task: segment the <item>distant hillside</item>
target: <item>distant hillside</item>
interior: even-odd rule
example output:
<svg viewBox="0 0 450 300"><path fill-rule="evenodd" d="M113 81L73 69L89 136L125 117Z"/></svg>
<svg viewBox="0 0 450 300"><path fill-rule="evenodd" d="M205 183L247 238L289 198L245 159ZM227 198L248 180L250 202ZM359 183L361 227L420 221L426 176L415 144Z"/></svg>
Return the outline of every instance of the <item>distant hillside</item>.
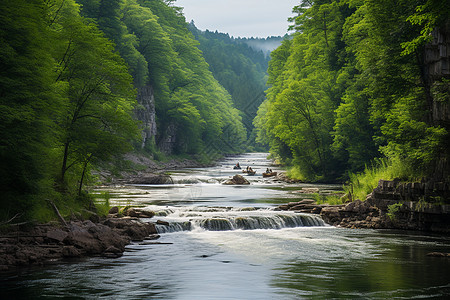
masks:
<svg viewBox="0 0 450 300"><path fill-rule="evenodd" d="M257 51L262 51L267 55L268 55L274 50L279 47L284 39L287 38L287 34L283 37L279 36L273 36L265 38L239 38L235 39L235 41L240 42L242 42L248 45L252 48Z"/></svg>
<svg viewBox="0 0 450 300"><path fill-rule="evenodd" d="M254 139L252 132L254 128L253 123L258 108L265 98L265 91L266 87L268 62L270 58L269 53L269 49L282 37L271 37L266 40L264 39L236 39L224 33L207 31L202 31L196 28L192 21L189 25L189 29L200 43L199 47L205 58L213 75L226 90L231 94L234 105L241 113L244 125L247 129L249 141L248 148L251 150L254 145Z"/></svg>

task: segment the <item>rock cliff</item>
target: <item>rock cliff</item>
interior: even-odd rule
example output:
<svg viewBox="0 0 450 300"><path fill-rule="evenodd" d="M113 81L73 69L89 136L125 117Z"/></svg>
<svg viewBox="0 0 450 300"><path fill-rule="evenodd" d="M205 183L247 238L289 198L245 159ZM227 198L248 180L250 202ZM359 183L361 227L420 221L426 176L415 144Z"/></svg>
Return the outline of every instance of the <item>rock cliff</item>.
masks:
<svg viewBox="0 0 450 300"><path fill-rule="evenodd" d="M142 138L143 136L142 144L142 148L155 137L157 133L156 120L155 100L154 95L153 88L148 85L138 89L137 101L140 106L136 111L136 117L143 123Z"/></svg>

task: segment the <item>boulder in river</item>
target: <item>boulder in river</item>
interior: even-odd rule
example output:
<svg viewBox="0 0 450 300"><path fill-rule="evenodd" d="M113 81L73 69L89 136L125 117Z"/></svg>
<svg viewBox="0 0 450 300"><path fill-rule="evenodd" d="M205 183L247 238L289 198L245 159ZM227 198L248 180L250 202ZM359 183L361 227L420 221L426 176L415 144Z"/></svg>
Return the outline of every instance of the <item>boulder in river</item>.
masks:
<svg viewBox="0 0 450 300"><path fill-rule="evenodd" d="M170 226L170 223L166 221L161 220L157 220L156 224L160 225L169 226Z"/></svg>
<svg viewBox="0 0 450 300"><path fill-rule="evenodd" d="M148 210L130 207L124 210L124 215L131 217L138 218L151 218L155 216L155 212Z"/></svg>
<svg viewBox="0 0 450 300"><path fill-rule="evenodd" d="M233 178L228 180L223 183L225 185L248 185L251 183L241 175L237 174L238 175L234 175Z"/></svg>
<svg viewBox="0 0 450 300"><path fill-rule="evenodd" d="M129 181L129 183L134 184L172 184L174 183L172 178L168 175L162 174L152 174L144 177L136 178L133 179Z"/></svg>
<svg viewBox="0 0 450 300"><path fill-rule="evenodd" d="M109 214L115 214L119 213L119 208L116 206L112 207L109 211Z"/></svg>

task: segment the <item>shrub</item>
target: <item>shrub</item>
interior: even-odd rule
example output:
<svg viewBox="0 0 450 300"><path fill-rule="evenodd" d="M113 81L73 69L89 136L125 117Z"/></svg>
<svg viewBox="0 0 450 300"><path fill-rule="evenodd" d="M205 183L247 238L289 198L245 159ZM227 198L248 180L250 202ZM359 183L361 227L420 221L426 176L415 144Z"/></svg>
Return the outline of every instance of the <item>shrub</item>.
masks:
<svg viewBox="0 0 450 300"><path fill-rule="evenodd" d="M404 204L400 203L396 203L388 206L388 211L387 215L392 221L396 219L396 215L400 208Z"/></svg>

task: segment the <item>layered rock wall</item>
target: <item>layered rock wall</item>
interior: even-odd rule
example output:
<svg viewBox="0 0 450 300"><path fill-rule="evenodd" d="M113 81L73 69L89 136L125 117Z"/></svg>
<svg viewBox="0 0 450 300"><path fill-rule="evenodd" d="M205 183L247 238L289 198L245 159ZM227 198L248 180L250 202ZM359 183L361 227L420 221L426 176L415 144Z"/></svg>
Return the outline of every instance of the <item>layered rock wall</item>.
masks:
<svg viewBox="0 0 450 300"><path fill-rule="evenodd" d="M450 233L450 203L449 205L450 188L447 183L401 183L397 181L388 181L380 180L377 188L367 197L366 201L357 200L344 205L323 207L320 214L326 223L337 226L356 228L384 228L416 230Z"/></svg>
<svg viewBox="0 0 450 300"><path fill-rule="evenodd" d="M431 34L432 38L430 42L425 46L423 62L424 66L423 73L423 82L430 94L429 99L430 113L431 121L434 126L440 126L450 132L450 41L450 21L447 21L444 25L433 30ZM450 183L450 142L447 137L447 141L440 152L440 154L434 164L434 170L433 179L444 180Z"/></svg>

